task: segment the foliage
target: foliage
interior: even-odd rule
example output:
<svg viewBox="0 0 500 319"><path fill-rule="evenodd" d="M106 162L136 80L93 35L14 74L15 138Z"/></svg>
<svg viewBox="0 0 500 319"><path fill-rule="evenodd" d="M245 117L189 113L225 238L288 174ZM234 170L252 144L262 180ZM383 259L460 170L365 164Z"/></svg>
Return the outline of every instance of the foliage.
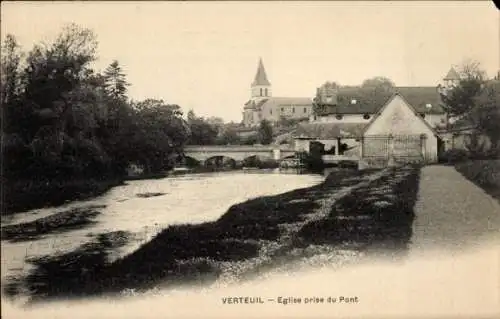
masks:
<svg viewBox="0 0 500 319"><path fill-rule="evenodd" d="M445 94L442 94L442 99L444 103L443 107L447 113L451 116L461 116L467 114L473 110L475 106L474 99L480 94L481 90L482 81L475 79L469 79L468 78L460 80L459 85L450 91Z"/></svg>
<svg viewBox="0 0 500 319"><path fill-rule="evenodd" d="M125 76L117 60L114 60L107 68L104 72L105 84L106 93L111 97L115 99L126 99L127 88L130 84L126 81Z"/></svg>
<svg viewBox="0 0 500 319"><path fill-rule="evenodd" d="M470 117L475 124L476 122L480 130L480 131L489 137L491 144L491 149L500 153L499 145L500 141L500 83L499 79L494 81L489 81L484 85L480 94L474 100L476 106L471 112Z"/></svg>
<svg viewBox="0 0 500 319"><path fill-rule="evenodd" d="M23 57L23 53L15 37L9 34L6 37L5 41L2 46L1 53L1 100L2 106L10 102L11 98L15 98L20 93L19 91L22 87L20 74L21 60Z"/></svg>
<svg viewBox="0 0 500 319"><path fill-rule="evenodd" d="M440 155L440 162L444 163L448 163L450 164L465 161L468 159L469 155L467 151L462 149L451 149L444 152Z"/></svg>
<svg viewBox="0 0 500 319"><path fill-rule="evenodd" d="M259 138L258 135L251 135L243 139L242 142L243 145L253 145L258 143L259 142Z"/></svg>
<svg viewBox="0 0 500 319"><path fill-rule="evenodd" d="M395 86L395 85L393 81L385 77L379 76L364 80L361 86L363 88L372 88L377 90L386 91L384 92L391 91Z"/></svg>
<svg viewBox="0 0 500 319"><path fill-rule="evenodd" d="M281 116L277 124L277 127L281 130L286 130L291 128L295 128L297 124L303 121L307 120L307 116L306 118L288 118L284 116Z"/></svg>
<svg viewBox="0 0 500 319"><path fill-rule="evenodd" d="M448 112L450 116L458 117L468 122L480 133L485 134L490 140L492 150L498 152L500 140L500 110L500 82L497 80L488 80L484 72L480 67L479 63L470 61L461 66L461 79L456 87L442 94L442 98L444 103L443 107Z"/></svg>
<svg viewBox="0 0 500 319"><path fill-rule="evenodd" d="M298 152L296 156L302 159L306 166L306 168L312 171L321 171L324 167L324 163L322 157L325 153L323 144L318 142L313 141L310 145L310 152Z"/></svg>
<svg viewBox="0 0 500 319"><path fill-rule="evenodd" d="M473 132L468 136L469 138L465 140L465 146L467 150L472 157L479 156L480 154L484 154L485 148L485 141L481 139L481 135L476 131Z"/></svg>
<svg viewBox="0 0 500 319"><path fill-rule="evenodd" d="M482 188L493 197L500 201L500 159L497 159L491 160L476 160L459 163L455 165L456 170L459 172L472 182Z"/></svg>
<svg viewBox="0 0 500 319"><path fill-rule="evenodd" d="M187 142L190 145L211 145L216 144L216 139L218 135L218 128L215 126L207 122L204 118L196 116L193 110L189 110L187 117L187 123L189 127L190 131L190 135Z"/></svg>
<svg viewBox="0 0 500 319"><path fill-rule="evenodd" d="M14 36L8 35L2 46L1 76L2 121L4 176L11 180L21 179L36 180L58 180L62 181L115 178L124 175L126 166L133 161L145 164L146 170L155 171L170 167L173 159L180 152L188 137L189 129L182 117L179 106L167 104L160 100L147 99L141 102L130 102L127 96L128 81L118 61L113 61L102 74L92 69L91 64L96 58L97 41L94 33L90 30L72 24L65 27L54 42L36 45L26 54L22 52Z"/></svg>
<svg viewBox="0 0 500 319"><path fill-rule="evenodd" d="M238 145L242 143L242 141L234 129L229 128L222 131L222 132L217 139L216 143L220 145Z"/></svg>
<svg viewBox="0 0 500 319"><path fill-rule="evenodd" d="M269 121L263 119L259 125L258 132L258 138L259 142L263 145L268 145L272 142L273 138L273 129Z"/></svg>

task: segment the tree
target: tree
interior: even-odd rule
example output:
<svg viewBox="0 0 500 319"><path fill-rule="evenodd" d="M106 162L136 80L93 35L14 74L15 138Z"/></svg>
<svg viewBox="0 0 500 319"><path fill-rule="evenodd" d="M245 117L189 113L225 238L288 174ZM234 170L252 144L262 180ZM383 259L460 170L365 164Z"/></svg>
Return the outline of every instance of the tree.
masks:
<svg viewBox="0 0 500 319"><path fill-rule="evenodd" d="M480 64L476 61L468 60L461 65L459 71L460 79L457 86L450 90L441 94L443 102L443 107L450 117L461 117L471 113L475 106L475 98L480 94L485 81L485 72L480 68Z"/></svg>
<svg viewBox="0 0 500 319"><path fill-rule="evenodd" d="M272 142L273 136L273 130L271 125L269 121L265 120L262 120L259 126L258 131L258 138L260 143L264 145L268 145Z"/></svg>
<svg viewBox="0 0 500 319"><path fill-rule="evenodd" d="M449 115L460 118L469 122L476 131L485 134L490 140L492 149L497 151L500 137L500 131L498 123L500 123L500 86L498 81L494 80L488 80L485 73L481 68L479 63L471 60L464 62L460 69L461 78L457 86L448 91L441 94L444 103L443 107ZM473 141L474 145L478 143Z"/></svg>
<svg viewBox="0 0 500 319"><path fill-rule="evenodd" d="M8 133L2 144L4 165L10 177L17 178L39 179L50 178L65 179L103 177L109 174L123 175L129 162L136 161L146 164L148 170L158 170L169 166L171 157L181 153L189 133L189 128L178 105L167 104L163 101L148 99L135 103L129 102L126 89L128 84L118 61L113 61L103 74L96 73L91 67L91 62L96 59L97 39L91 30L72 24L65 27L54 42L35 45L24 57L14 37L8 36L3 44L2 57L2 116L6 125L2 125L3 132Z"/></svg>
<svg viewBox="0 0 500 319"><path fill-rule="evenodd" d="M130 146L127 150L126 158L142 163L148 171L156 172L171 167L174 161L180 154L189 134L189 128L182 116L183 115L178 105L166 104L163 100L149 99L134 104L134 128L130 135L128 142Z"/></svg>
<svg viewBox="0 0 500 319"><path fill-rule="evenodd" d="M0 84L1 92L1 104L5 105L10 102L10 100L17 97L22 87L20 69L20 64L24 54L22 52L15 36L8 34L1 48L1 80Z"/></svg>
<svg viewBox="0 0 500 319"><path fill-rule="evenodd" d="M381 88L387 90L394 88L394 82L388 78L381 76L378 76L364 80L361 86L363 88Z"/></svg>
<svg viewBox="0 0 500 319"><path fill-rule="evenodd" d="M488 136L490 140L492 150L498 152L500 144L500 81L496 80L491 81L487 81L481 91L474 100L475 106L472 110L469 116L481 132Z"/></svg>
<svg viewBox="0 0 500 319"><path fill-rule="evenodd" d="M188 144L193 145L211 145L216 144L216 139L219 133L218 129L216 126L209 124L206 120L201 117L196 116L193 110L190 110L187 115L187 123L190 129L190 135L188 139Z"/></svg>
<svg viewBox="0 0 500 319"><path fill-rule="evenodd" d="M331 81L327 81L318 88L317 89L316 95L313 101L313 113L316 115L320 115L324 114L327 110L326 103L331 103L324 100L324 98L330 96L335 95L338 90L340 86L337 82Z"/></svg>
<svg viewBox="0 0 500 319"><path fill-rule="evenodd" d="M238 135L235 130L230 128L227 128L223 130L223 131L217 139L217 144L222 145L236 145L241 144L242 140L241 139Z"/></svg>
<svg viewBox="0 0 500 319"><path fill-rule="evenodd" d="M122 99L126 98L127 88L130 84L126 80L125 75L122 70L122 69L117 60L114 60L106 69L104 72L104 76L106 92L114 99Z"/></svg>
<svg viewBox="0 0 500 319"><path fill-rule="evenodd" d="M368 92L365 93L372 96L378 96L390 94L394 92L395 85L393 81L385 77L378 76L368 79L364 80L361 86L361 88Z"/></svg>

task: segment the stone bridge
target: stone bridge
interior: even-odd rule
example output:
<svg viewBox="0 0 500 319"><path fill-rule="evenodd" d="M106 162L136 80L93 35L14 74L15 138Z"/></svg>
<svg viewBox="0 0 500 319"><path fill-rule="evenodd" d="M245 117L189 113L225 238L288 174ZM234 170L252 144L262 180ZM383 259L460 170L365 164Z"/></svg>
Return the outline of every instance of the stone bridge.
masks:
<svg viewBox="0 0 500 319"><path fill-rule="evenodd" d="M277 145L253 146L238 145L216 146L201 146L193 145L184 147L184 155L198 161L203 162L210 158L222 156L238 161L242 161L247 158L254 156L278 160L295 155L295 149L288 147L281 147Z"/></svg>

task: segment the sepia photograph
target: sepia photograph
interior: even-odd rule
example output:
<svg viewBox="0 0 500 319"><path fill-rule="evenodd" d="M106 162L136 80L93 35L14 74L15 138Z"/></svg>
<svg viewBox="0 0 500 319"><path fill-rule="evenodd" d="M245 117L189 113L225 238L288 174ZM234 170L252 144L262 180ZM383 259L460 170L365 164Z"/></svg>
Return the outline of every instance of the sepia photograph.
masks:
<svg viewBox="0 0 500 319"><path fill-rule="evenodd" d="M1 200L1 318L74 318L500 318L500 11L494 1L5 1L1 3Z"/></svg>

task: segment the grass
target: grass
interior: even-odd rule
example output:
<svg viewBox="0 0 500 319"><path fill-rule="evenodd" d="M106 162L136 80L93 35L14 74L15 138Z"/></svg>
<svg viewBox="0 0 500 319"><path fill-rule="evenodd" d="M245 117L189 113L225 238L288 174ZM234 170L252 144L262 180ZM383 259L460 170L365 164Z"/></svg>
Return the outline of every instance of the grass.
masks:
<svg viewBox="0 0 500 319"><path fill-rule="evenodd" d="M365 248L374 248L405 249L411 236L412 225L414 217L413 206L416 204L419 180L419 169L415 167L404 169L394 169L388 174L374 181L367 186L356 189L336 202L327 218L306 224L297 234L296 240L302 245L319 244L340 245L352 242Z"/></svg>
<svg viewBox="0 0 500 319"><path fill-rule="evenodd" d="M45 217L37 219L33 221L24 223L9 225L1 227L2 240L20 241L35 240L41 236L48 233L68 231L77 228L82 228L93 223L93 219L100 214L100 210L106 206L102 205L100 206L91 206L67 210Z"/></svg>
<svg viewBox="0 0 500 319"><path fill-rule="evenodd" d="M497 200L500 201L500 159L494 160L472 160L455 164L455 169L465 177L478 186Z"/></svg>
<svg viewBox="0 0 500 319"><path fill-rule="evenodd" d="M337 245L347 241L357 241L373 247L377 244L390 243L392 247L403 248L409 239L418 182L418 169L394 170L380 179L336 201L334 207L329 206L324 218L317 221L308 222L311 213L323 209L322 199L327 199L346 187L357 185L364 179L378 171L343 170L333 171L322 184L295 190L278 195L256 198L233 206L216 221L194 225L177 225L166 228L150 241L134 252L111 263L106 262L106 252L115 242L99 238L96 242L69 253L32 260L36 268L23 282L35 299L61 298L118 293L131 287L139 291L150 289L159 285L165 286L192 283L201 284L214 281L229 268L237 268L244 264L251 265L254 261L269 258L278 260L296 248L319 244ZM285 245L283 238L291 234L293 239ZM266 254L266 247L275 247L272 254ZM301 225L301 221L306 224L293 232L293 225ZM15 295L15 290L11 284L10 295ZM369 216L369 219L350 218L361 216ZM386 199L390 204L380 205Z"/></svg>

